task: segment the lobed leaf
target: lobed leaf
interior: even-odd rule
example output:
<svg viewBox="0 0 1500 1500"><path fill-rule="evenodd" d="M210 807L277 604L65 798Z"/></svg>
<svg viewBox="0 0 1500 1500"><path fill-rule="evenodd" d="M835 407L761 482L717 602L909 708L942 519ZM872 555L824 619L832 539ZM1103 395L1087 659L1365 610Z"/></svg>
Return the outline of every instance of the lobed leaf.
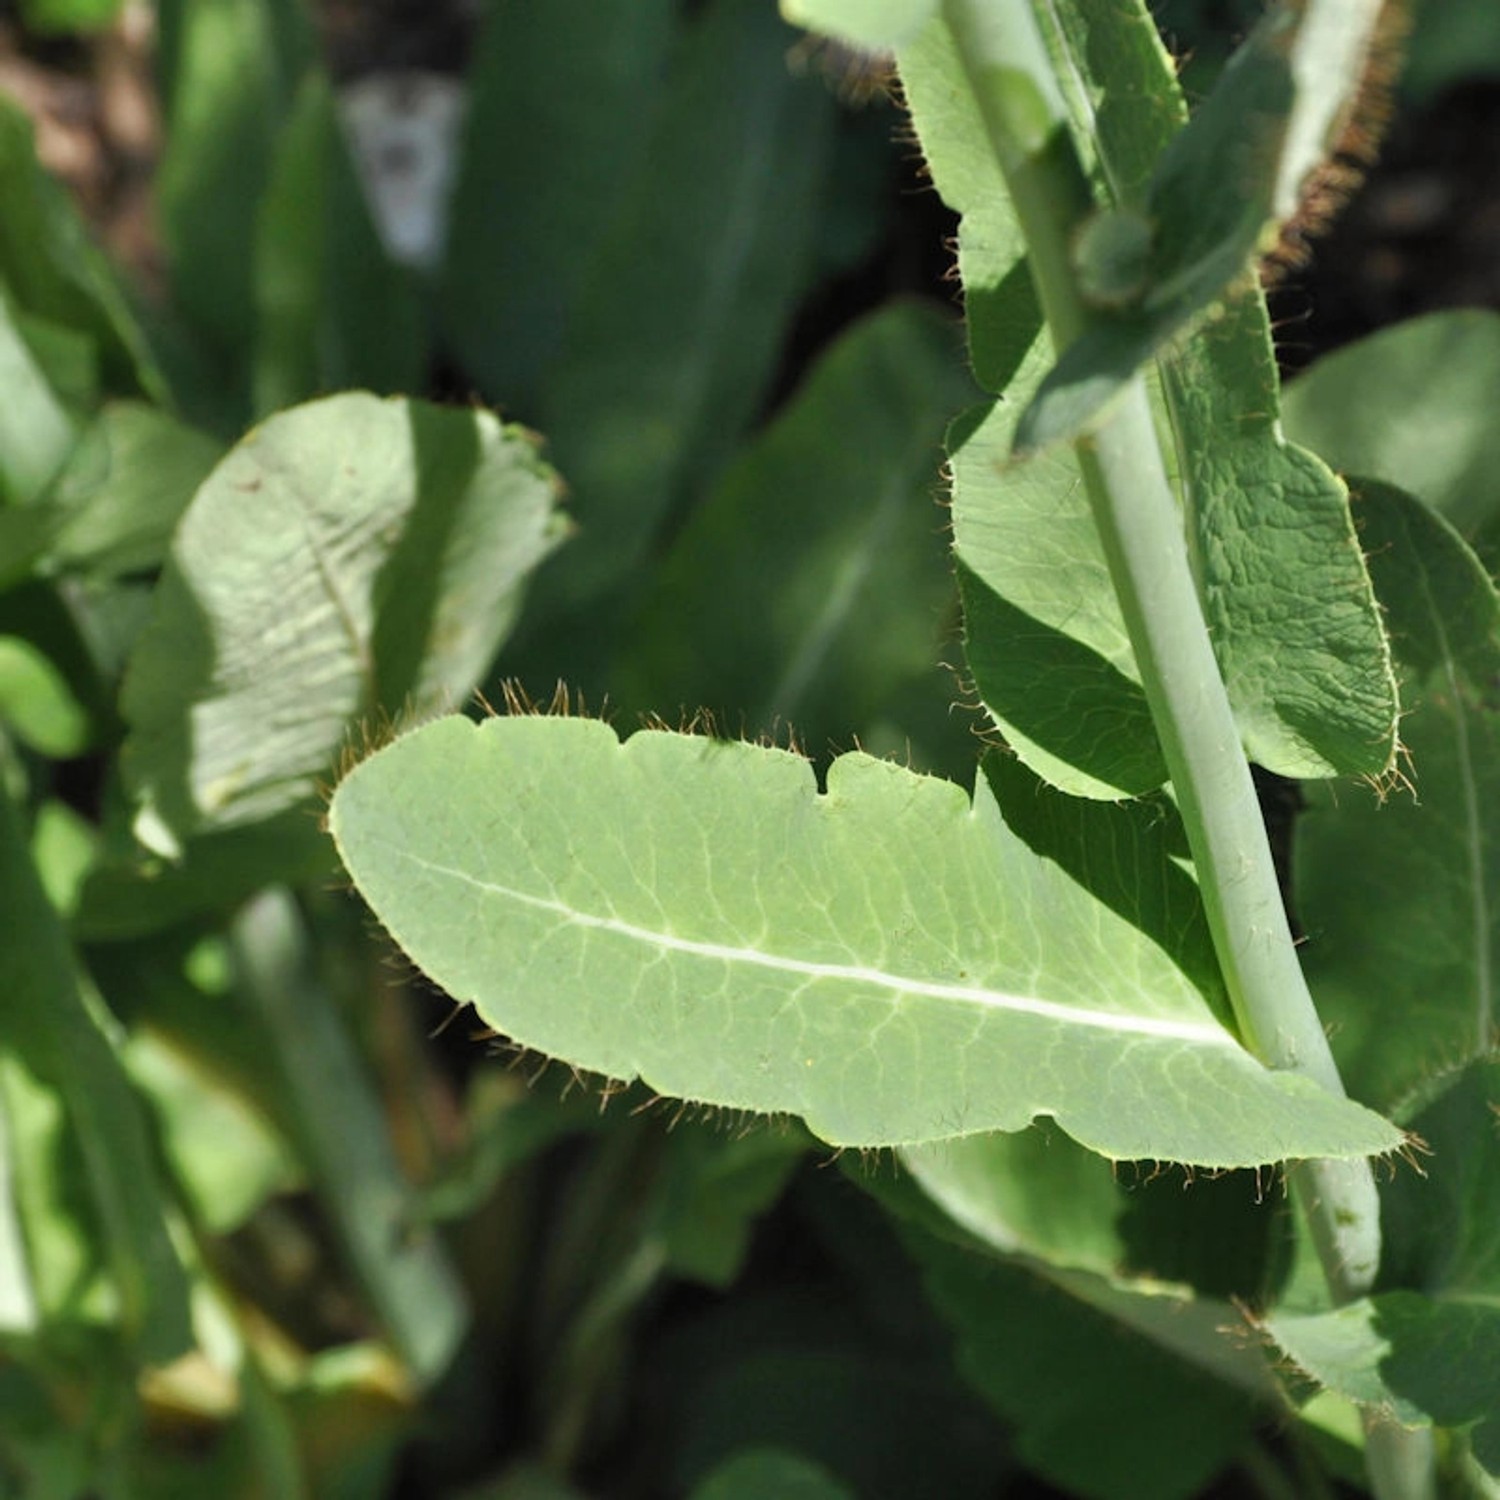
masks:
<svg viewBox="0 0 1500 1500"><path fill-rule="evenodd" d="M473 687L515 618L525 577L558 541L554 481L527 436L485 414L350 393L275 416L236 446L204 483L180 523L147 627L132 653L121 703L132 732L124 754L132 787L171 839L255 823L307 803L355 723L372 712L447 705Z"/></svg>
<svg viewBox="0 0 1500 1500"><path fill-rule="evenodd" d="M640 1077L662 1093L730 1108L801 1114L819 1136L842 1145L906 1143L1022 1126L1043 1112L1102 1155L1236 1165L1300 1156L1360 1156L1394 1148L1400 1133L1356 1105L1333 1099L1302 1078L1267 1072L1236 1044L1183 973L1150 941L1012 835L984 781L971 805L959 788L856 753L835 760L819 797L808 764L789 753L650 731L621 744L608 727L590 720L442 720L397 740L346 776L331 801L330 827L355 884L418 967L520 1044L614 1078Z"/></svg>

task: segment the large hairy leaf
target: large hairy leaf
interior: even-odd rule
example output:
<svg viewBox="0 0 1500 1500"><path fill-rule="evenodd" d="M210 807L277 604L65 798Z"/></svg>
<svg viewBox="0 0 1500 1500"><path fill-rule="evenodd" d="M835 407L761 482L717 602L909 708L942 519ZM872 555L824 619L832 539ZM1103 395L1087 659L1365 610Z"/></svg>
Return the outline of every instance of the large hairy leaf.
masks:
<svg viewBox="0 0 1500 1500"><path fill-rule="evenodd" d="M473 687L515 618L525 578L558 540L554 481L528 436L484 414L351 393L279 414L237 445L200 488L177 531L149 624L131 657L122 706L132 731L125 755L134 790L174 838L257 822L305 803L361 714L447 706Z"/></svg>
<svg viewBox="0 0 1500 1500"><path fill-rule="evenodd" d="M788 752L651 731L621 744L608 725L580 719L450 719L406 735L353 770L334 793L329 822L347 869L391 934L426 973L519 1043L604 1075L643 1078L662 1093L734 1108L801 1114L823 1139L860 1146L912 1142L1022 1126L1043 1112L1101 1154L1233 1165L1295 1157L1362 1155L1395 1147L1395 1128L1301 1078L1267 1072L1238 1045L1185 975L1154 943L1011 834L985 781L971 804L960 788L857 753L835 761L819 796L808 763Z"/></svg>

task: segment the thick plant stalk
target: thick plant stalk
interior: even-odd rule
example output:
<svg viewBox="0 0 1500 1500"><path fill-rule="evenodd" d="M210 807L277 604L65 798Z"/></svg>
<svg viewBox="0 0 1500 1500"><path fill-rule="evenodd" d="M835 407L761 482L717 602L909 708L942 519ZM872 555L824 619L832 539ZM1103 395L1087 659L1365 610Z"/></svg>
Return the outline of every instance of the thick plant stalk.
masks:
<svg viewBox="0 0 1500 1500"><path fill-rule="evenodd" d="M1269 1066L1305 1074L1338 1095L1344 1088L1296 955L1257 798L1193 580L1180 512L1167 476L1143 380L1137 376L1097 429L1077 443L1081 470L1187 832L1211 931L1244 1043ZM1069 135L1065 103L1028 0L944 0L943 8L1025 236L1032 273L1055 346L1062 350L1088 327L1091 317L1070 263L1072 236L1096 205ZM1292 1175L1334 1300L1342 1304L1371 1290L1380 1252L1379 1202L1369 1162L1317 1161L1298 1164ZM1428 1491L1393 1459L1388 1441L1369 1450L1372 1479L1380 1500L1416 1500Z"/></svg>

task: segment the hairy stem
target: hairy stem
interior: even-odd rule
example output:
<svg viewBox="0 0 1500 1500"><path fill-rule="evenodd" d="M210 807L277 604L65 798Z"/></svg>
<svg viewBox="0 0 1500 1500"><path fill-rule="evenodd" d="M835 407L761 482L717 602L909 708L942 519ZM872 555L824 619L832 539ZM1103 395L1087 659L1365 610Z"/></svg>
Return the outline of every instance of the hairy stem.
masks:
<svg viewBox="0 0 1500 1500"><path fill-rule="evenodd" d="M1341 1096L1342 1082L1295 953L1257 797L1194 584L1180 511L1166 472L1144 382L1139 376L1077 447L1090 502L1182 813L1214 941L1244 1043L1270 1067L1304 1074ZM1088 326L1093 316L1078 288L1068 251L1078 226L1095 204L1070 136L1065 106L1029 0L944 0L944 11L1027 242L1029 261L1055 347L1064 348ZM1299 1164L1292 1175L1333 1297L1343 1303L1371 1289L1380 1247L1378 1199L1369 1162L1319 1161ZM1383 1497L1421 1493L1376 1485Z"/></svg>

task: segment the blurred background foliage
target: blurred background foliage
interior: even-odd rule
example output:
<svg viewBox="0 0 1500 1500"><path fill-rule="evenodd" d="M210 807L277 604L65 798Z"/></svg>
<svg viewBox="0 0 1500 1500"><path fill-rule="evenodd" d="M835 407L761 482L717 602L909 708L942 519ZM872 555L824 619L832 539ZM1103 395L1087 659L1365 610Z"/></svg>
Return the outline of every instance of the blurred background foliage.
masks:
<svg viewBox="0 0 1500 1500"><path fill-rule="evenodd" d="M868 1194L899 1195L881 1163L832 1163L795 1129L670 1114L493 1052L399 972L334 878L310 793L268 819L175 841L143 820L122 679L170 678L143 634L177 522L225 449L275 411L346 387L491 408L542 437L575 535L549 553L480 687L548 701L558 681L627 728L645 715L800 743L816 760L855 743L967 781L977 748L953 664L957 619L937 472L944 424L975 397L961 354L945 212L926 184L879 62L812 45L782 25L770 0L505 0L367 5L296 0L14 0L0 12L0 889L7 918L0 981L0 1494L23 1496L835 1496L1095 1494L1062 1433L1083 1409L1098 1445L1181 1446L1172 1394L1186 1377L1070 1303L1044 1318L1025 1270L976 1277L913 1216L898 1235ZM1287 368L1383 323L1435 306L1500 306L1500 19L1490 0L1421 3L1385 151L1332 232L1281 278L1273 299ZM1200 93L1259 7L1252 0L1162 0L1158 17ZM1270 1210L1260 1240L1181 1272L1217 1296L1254 1295L1284 1249ZM1252 1493L1231 1467L1254 1410L1229 1397L1201 1434L1203 1478L1231 1465L1215 1494ZM1062 1415L1038 1398L1029 1350L1052 1342L1078 1385ZM1024 1338L953 1350L977 1305L988 1319L1038 1319ZM1121 1223L1177 1186L1120 1177Z"/></svg>

